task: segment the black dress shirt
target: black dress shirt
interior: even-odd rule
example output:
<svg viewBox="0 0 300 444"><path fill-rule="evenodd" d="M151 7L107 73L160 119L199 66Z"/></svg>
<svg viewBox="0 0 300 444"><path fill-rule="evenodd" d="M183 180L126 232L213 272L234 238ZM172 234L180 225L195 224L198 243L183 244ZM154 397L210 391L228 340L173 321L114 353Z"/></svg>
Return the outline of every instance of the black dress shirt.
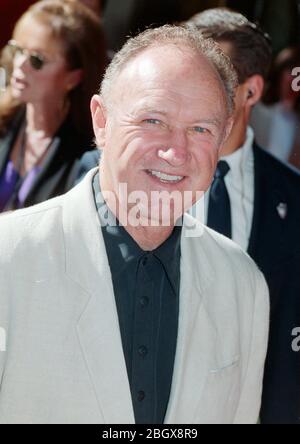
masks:
<svg viewBox="0 0 300 444"><path fill-rule="evenodd" d="M123 347L131 393L136 423L163 424L167 408L171 387L177 339L179 304L180 266L180 249L181 227L177 225L168 239L154 251L144 251L118 222L105 203L100 190L98 173L93 180L94 195L111 272Z"/></svg>

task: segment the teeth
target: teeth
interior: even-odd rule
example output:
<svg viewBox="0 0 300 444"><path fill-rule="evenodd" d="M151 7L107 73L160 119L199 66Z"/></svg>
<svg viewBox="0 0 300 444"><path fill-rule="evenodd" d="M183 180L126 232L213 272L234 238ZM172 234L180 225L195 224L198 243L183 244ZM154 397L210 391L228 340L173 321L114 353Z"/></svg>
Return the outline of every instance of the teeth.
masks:
<svg viewBox="0 0 300 444"><path fill-rule="evenodd" d="M157 171L153 170L149 170L149 173L154 176L162 180L163 181L173 182L177 182L183 179L183 176L176 176L170 175Z"/></svg>

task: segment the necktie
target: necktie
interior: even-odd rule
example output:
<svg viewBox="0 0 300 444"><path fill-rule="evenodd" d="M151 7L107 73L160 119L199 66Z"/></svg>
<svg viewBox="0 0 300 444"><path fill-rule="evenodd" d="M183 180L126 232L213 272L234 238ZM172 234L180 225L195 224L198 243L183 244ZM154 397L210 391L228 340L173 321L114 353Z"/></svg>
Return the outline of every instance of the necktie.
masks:
<svg viewBox="0 0 300 444"><path fill-rule="evenodd" d="M221 160L218 163L213 182L210 189L209 198L208 212L207 225L211 228L228 237L231 238L231 217L230 200L229 196L224 179L230 168L226 161Z"/></svg>

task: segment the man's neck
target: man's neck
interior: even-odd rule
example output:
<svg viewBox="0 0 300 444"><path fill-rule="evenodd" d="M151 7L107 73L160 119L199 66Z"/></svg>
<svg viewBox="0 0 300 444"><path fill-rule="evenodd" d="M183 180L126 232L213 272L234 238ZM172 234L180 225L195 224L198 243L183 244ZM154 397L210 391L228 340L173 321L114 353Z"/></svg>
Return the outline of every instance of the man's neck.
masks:
<svg viewBox="0 0 300 444"><path fill-rule="evenodd" d="M142 250L149 251L154 250L164 243L169 237L173 231L173 227L147 227L141 226L133 227L128 224L124 228L139 246Z"/></svg>
<svg viewBox="0 0 300 444"><path fill-rule="evenodd" d="M249 119L244 116L244 118L240 117L240 119L236 119L233 125L232 130L228 138L222 148L219 156L227 156L231 154L241 148L244 144L246 140L247 134L247 128Z"/></svg>

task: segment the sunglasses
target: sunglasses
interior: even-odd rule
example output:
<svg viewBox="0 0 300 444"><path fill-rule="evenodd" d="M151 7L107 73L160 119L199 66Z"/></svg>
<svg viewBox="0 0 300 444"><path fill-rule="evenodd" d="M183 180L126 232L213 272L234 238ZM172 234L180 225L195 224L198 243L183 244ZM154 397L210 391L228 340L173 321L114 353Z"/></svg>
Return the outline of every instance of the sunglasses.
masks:
<svg viewBox="0 0 300 444"><path fill-rule="evenodd" d="M41 70L45 64L46 62L45 58L42 55L35 52L32 52L19 46L16 41L12 40L8 41L8 46L11 50L14 56L21 54L22 55L26 55L32 68L36 70Z"/></svg>

